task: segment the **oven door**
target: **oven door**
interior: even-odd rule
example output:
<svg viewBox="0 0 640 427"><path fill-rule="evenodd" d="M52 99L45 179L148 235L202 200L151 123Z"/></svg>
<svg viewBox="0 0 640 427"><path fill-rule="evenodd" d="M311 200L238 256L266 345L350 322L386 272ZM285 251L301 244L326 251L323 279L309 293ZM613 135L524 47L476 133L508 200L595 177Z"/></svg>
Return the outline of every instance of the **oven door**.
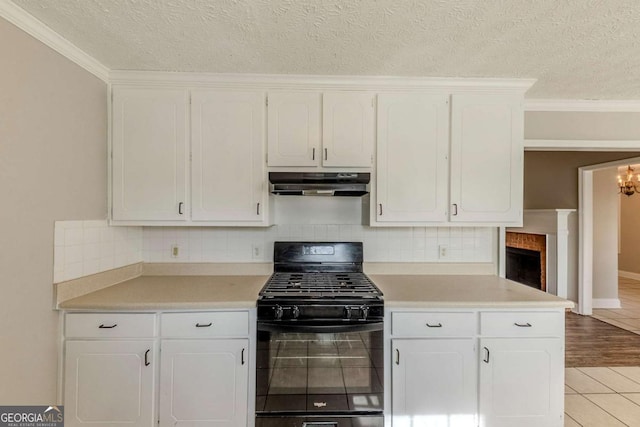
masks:
<svg viewBox="0 0 640 427"><path fill-rule="evenodd" d="M383 400L383 322L360 324L318 325L282 324L258 321L256 426L327 427L373 427L382 426Z"/></svg>

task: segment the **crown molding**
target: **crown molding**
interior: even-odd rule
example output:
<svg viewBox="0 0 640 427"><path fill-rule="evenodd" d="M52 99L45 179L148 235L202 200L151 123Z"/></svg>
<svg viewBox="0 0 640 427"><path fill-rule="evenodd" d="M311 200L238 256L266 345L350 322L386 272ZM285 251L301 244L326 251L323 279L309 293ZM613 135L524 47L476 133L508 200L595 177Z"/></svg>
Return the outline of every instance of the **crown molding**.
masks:
<svg viewBox="0 0 640 427"><path fill-rule="evenodd" d="M109 79L109 69L104 65L91 56L86 53L40 21L12 2L7 0L0 0L0 16L54 50L76 64L83 68L103 81L108 83Z"/></svg>
<svg viewBox="0 0 640 427"><path fill-rule="evenodd" d="M581 100L559 99L525 99L525 111L567 112L640 112L640 100Z"/></svg>
<svg viewBox="0 0 640 427"><path fill-rule="evenodd" d="M524 147L525 151L605 151L636 152L640 151L640 140L554 140L532 139L524 139Z"/></svg>
<svg viewBox="0 0 640 427"><path fill-rule="evenodd" d="M128 85L139 85L160 86L167 85L184 87L225 85L231 87L314 90L319 88L326 89L356 88L381 90L408 89L443 89L471 91L488 91L495 92L524 93L535 83L536 79L478 78L404 77L400 76L364 76L308 75L274 74L226 73L208 73L112 70L109 74L111 84Z"/></svg>

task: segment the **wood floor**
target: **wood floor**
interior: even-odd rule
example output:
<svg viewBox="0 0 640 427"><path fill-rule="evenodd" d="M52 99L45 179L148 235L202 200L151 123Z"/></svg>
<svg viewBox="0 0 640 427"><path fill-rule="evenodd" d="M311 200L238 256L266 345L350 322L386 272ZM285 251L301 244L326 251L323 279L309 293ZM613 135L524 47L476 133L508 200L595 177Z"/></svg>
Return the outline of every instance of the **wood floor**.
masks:
<svg viewBox="0 0 640 427"><path fill-rule="evenodd" d="M572 313L566 313L566 341L565 362L566 368L577 367L607 367L640 366L640 335L625 330L588 316L583 316Z"/></svg>

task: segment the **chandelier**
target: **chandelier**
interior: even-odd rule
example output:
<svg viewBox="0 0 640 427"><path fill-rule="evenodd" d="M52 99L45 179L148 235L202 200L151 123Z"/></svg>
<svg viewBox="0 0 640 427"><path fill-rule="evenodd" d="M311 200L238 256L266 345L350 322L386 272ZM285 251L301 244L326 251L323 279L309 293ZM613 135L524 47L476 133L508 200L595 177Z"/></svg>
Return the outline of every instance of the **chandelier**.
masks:
<svg viewBox="0 0 640 427"><path fill-rule="evenodd" d="M618 178L619 193L624 195L630 196L636 192L640 192L640 189L637 187L640 187L640 174L636 175L635 180L633 175L634 169L630 166L628 166L626 175L623 180L623 177L619 175Z"/></svg>

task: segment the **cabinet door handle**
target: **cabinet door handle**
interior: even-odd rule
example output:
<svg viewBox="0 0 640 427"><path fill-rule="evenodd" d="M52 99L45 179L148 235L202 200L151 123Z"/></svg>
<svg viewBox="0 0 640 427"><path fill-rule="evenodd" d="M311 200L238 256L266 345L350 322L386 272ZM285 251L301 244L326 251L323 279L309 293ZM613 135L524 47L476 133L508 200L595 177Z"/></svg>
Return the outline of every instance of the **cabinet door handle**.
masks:
<svg viewBox="0 0 640 427"><path fill-rule="evenodd" d="M458 208L457 204L453 204L452 207L453 207L453 211L452 215L455 216L459 215L458 214Z"/></svg>
<svg viewBox="0 0 640 427"><path fill-rule="evenodd" d="M324 160L326 161L328 158L328 149L326 148L324 148Z"/></svg>
<svg viewBox="0 0 640 427"><path fill-rule="evenodd" d="M256 214L259 215L260 215L260 204L258 201L257 205Z"/></svg>
<svg viewBox="0 0 640 427"><path fill-rule="evenodd" d="M490 352L488 348L486 347L484 347L485 353L486 354L484 360L483 358L483 362L488 363L489 363L490 357Z"/></svg>
<svg viewBox="0 0 640 427"><path fill-rule="evenodd" d="M210 322L207 324L196 323L196 325L195 326L199 328L211 327L212 326L212 322Z"/></svg>
<svg viewBox="0 0 640 427"><path fill-rule="evenodd" d="M430 328L441 328L442 326L442 324L440 323L434 324L426 323L426 326Z"/></svg>
<svg viewBox="0 0 640 427"><path fill-rule="evenodd" d="M241 365L244 365L245 363L245 356L244 358L245 352L245 348L243 348L241 352Z"/></svg>
<svg viewBox="0 0 640 427"><path fill-rule="evenodd" d="M114 324L109 326L102 324L98 326L98 328L103 329L111 329L116 327L118 325L114 323Z"/></svg>
<svg viewBox="0 0 640 427"><path fill-rule="evenodd" d="M316 160L315 159L316 148L314 146L312 149L312 160Z"/></svg>
<svg viewBox="0 0 640 427"><path fill-rule="evenodd" d="M379 207L379 216L382 216L383 212L382 202L381 204L380 202Z"/></svg>
<svg viewBox="0 0 640 427"><path fill-rule="evenodd" d="M515 322L514 325L518 327L532 327L532 325L531 324L527 322L528 323L521 323Z"/></svg>
<svg viewBox="0 0 640 427"><path fill-rule="evenodd" d="M144 360L145 366L149 366L150 364L149 360L148 362L148 357L150 350L149 348L148 351L147 349L144 356Z"/></svg>
<svg viewBox="0 0 640 427"><path fill-rule="evenodd" d="M400 353L399 349L396 349L396 365L399 365L400 363Z"/></svg>
<svg viewBox="0 0 640 427"><path fill-rule="evenodd" d="M179 202L178 211L178 212L181 216L183 214L183 210L182 209L184 204L183 202Z"/></svg>

